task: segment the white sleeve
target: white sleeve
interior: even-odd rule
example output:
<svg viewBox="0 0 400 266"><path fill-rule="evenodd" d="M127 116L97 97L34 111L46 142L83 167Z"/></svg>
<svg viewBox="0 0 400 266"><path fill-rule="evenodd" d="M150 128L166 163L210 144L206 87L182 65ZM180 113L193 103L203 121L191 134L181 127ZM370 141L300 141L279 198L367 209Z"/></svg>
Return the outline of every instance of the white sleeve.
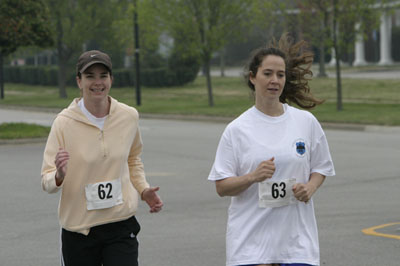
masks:
<svg viewBox="0 0 400 266"><path fill-rule="evenodd" d="M315 120L314 127L313 125L314 135L313 142L311 148L311 161L310 163L311 173L317 172L325 176L335 176L335 171L328 144L326 137L319 123Z"/></svg>
<svg viewBox="0 0 400 266"><path fill-rule="evenodd" d="M237 176L237 161L235 155L234 149L230 132L229 128L226 128L220 140L217 150L215 160L210 173L208 177L208 180L214 181L223 179L234 176Z"/></svg>

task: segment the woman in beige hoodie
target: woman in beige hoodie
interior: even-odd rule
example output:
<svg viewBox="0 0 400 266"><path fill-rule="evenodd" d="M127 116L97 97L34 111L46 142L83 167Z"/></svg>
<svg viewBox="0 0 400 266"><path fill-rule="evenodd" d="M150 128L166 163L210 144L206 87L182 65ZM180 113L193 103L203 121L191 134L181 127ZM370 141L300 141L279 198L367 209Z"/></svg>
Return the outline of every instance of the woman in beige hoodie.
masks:
<svg viewBox="0 0 400 266"><path fill-rule="evenodd" d="M159 212L164 204L157 194L159 187L150 187L146 180L141 159L142 143L138 123L138 112L134 108L119 102L108 95L112 84L112 64L109 56L99 51L94 50L82 53L77 64L77 81L82 97L73 100L71 104L57 116L52 126L46 145L41 173L42 177L42 188L49 193L54 193L61 189L61 196L59 204L59 219L61 227L62 253L61 258L63 265L97 265L137 265L138 248L137 235L141 227L135 217L139 196L150 206L150 212Z"/></svg>

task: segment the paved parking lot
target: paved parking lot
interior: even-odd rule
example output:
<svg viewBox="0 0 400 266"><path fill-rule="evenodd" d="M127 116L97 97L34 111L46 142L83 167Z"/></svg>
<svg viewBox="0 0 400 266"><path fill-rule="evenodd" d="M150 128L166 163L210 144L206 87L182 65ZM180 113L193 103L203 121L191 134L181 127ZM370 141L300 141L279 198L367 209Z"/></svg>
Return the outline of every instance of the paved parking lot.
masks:
<svg viewBox="0 0 400 266"><path fill-rule="evenodd" d="M137 216L143 228L139 235L141 265L188 266L225 265L225 228L229 198L220 198L216 195L214 185L207 178L214 156L217 144L225 124L221 123L165 120L161 119L142 119L141 124L144 146L143 158L149 182L153 185L161 187L160 194L166 206L160 214L149 214L145 204L141 204ZM337 175L328 179L315 196L316 213L319 229L321 256L321 265L344 265L361 266L377 265L394 266L400 263L400 240L389 236L400 236L400 145L398 132L390 130L354 131L327 129L326 133L329 141ZM44 143L14 145L0 145L0 171L1 185L0 189L1 213L0 240L0 265L10 266L31 265L51 266L59 264L59 228L56 214L59 194L46 194L40 188L40 171ZM370 229L377 234L364 234L363 229Z"/></svg>

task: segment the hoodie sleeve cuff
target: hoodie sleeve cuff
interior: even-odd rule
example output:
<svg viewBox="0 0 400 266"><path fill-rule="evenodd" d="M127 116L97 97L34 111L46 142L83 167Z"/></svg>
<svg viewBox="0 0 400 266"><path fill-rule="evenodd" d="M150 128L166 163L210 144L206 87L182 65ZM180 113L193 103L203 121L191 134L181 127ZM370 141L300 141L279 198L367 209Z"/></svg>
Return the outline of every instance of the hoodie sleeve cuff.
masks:
<svg viewBox="0 0 400 266"><path fill-rule="evenodd" d="M59 191L62 187L64 182L59 186L56 185L56 181L55 176L56 172L52 172L54 173L49 173L45 175L42 179L42 189L49 193L55 193Z"/></svg>

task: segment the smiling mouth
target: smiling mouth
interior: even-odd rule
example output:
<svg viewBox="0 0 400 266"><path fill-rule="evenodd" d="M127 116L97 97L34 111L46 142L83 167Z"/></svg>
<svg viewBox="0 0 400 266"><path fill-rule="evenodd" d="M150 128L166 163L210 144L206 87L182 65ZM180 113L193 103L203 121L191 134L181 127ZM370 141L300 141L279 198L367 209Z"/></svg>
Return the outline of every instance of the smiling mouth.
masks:
<svg viewBox="0 0 400 266"><path fill-rule="evenodd" d="M266 90L273 91L278 91L278 89L276 88L269 88Z"/></svg>
<svg viewBox="0 0 400 266"><path fill-rule="evenodd" d="M106 89L105 88L99 89L101 88L92 88L89 90L96 93L102 92Z"/></svg>

